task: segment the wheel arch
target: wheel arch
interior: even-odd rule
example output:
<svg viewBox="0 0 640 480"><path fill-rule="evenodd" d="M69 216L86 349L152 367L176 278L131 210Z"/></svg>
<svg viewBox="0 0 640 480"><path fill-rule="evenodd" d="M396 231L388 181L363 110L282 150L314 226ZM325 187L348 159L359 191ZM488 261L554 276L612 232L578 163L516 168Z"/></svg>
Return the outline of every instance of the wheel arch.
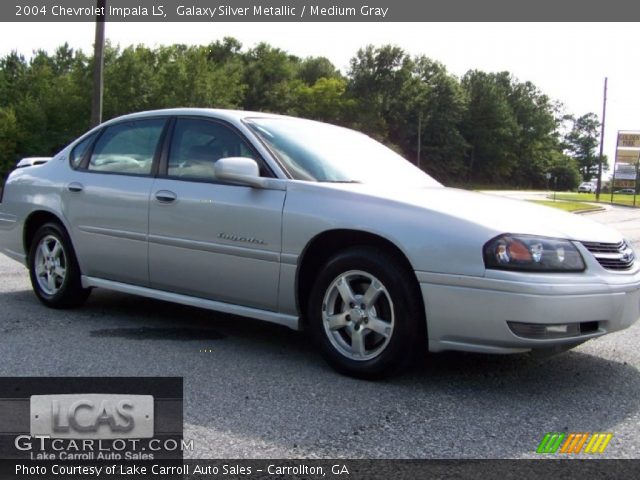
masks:
<svg viewBox="0 0 640 480"><path fill-rule="evenodd" d="M296 304L301 316L303 327L306 322L306 314L308 303L308 295L304 295L304 292L310 292L318 271L331 257L348 248L357 247L376 247L393 256L403 266L416 288L420 303L424 312L424 301L420 292L418 280L415 275L414 270L407 256L397 245L388 239L376 234L360 230L342 229L335 229L322 232L310 240L301 255L296 276Z"/></svg>
<svg viewBox="0 0 640 480"><path fill-rule="evenodd" d="M38 229L43 225L50 222L54 222L60 225L69 236L69 232L65 224L61 218L53 212L46 210L36 210L31 212L25 220L23 230L23 245L26 256L28 255L31 247L32 242Z"/></svg>

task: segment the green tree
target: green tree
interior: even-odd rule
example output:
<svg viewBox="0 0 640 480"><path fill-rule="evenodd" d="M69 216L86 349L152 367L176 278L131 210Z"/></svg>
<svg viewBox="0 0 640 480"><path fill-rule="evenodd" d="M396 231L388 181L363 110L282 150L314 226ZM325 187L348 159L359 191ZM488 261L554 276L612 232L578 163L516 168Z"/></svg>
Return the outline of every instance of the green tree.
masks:
<svg viewBox="0 0 640 480"><path fill-rule="evenodd" d="M521 83L511 78L508 98L517 126L517 134L514 145L516 158L516 164L511 175L512 182L517 185L531 187L541 187L545 185L545 179L544 174L550 161L561 149L556 132L558 127L556 116L556 105L534 85L530 82Z"/></svg>
<svg viewBox="0 0 640 480"><path fill-rule="evenodd" d="M351 122L355 128L362 130L379 139L395 143L405 134L401 132L408 119L405 113L412 108L407 104L407 98L415 98L415 91L411 91L418 82L413 82L413 63L410 57L399 47L388 45L377 48L370 45L358 51L355 57L351 59L349 73L349 97L356 101L356 106ZM401 124L394 124L394 120L399 120Z"/></svg>
<svg viewBox="0 0 640 480"><path fill-rule="evenodd" d="M437 178L443 181L460 178L466 174L467 165L465 161L465 156L468 146L460 131L460 125L466 111L466 100L458 79L448 73L444 65L421 55L415 59L415 74L420 82L415 89L419 92L415 99L418 118L414 125L420 126L420 139L421 146L420 165ZM409 140L409 146L417 145L417 127Z"/></svg>
<svg viewBox="0 0 640 480"><path fill-rule="evenodd" d="M301 80L308 86L313 86L316 82L322 78L329 79L338 79L342 77L340 73L328 59L324 57L308 57L300 62L297 73L297 78Z"/></svg>
<svg viewBox="0 0 640 480"><path fill-rule="evenodd" d="M517 156L514 152L515 142L518 130L517 122L508 99L508 93L504 80L504 74L490 74L476 70L466 73L462 80L462 86L467 96L467 110L461 126L463 135L470 146L468 153L468 178L475 181L494 183L501 183L506 181L510 176L517 162Z"/></svg>
<svg viewBox="0 0 640 480"><path fill-rule="evenodd" d="M243 79L246 89L243 105L245 109L250 110L278 112L287 112L291 106L293 99L290 94L289 82L293 80L299 62L298 58L265 43L261 43L254 48L250 50L243 56L245 65Z"/></svg>
<svg viewBox="0 0 640 480"><path fill-rule="evenodd" d="M124 114L151 109L156 106L157 79L156 70L156 55L154 51L142 45L126 47L122 52L108 44L105 47L104 86L104 118L107 119Z"/></svg>
<svg viewBox="0 0 640 480"><path fill-rule="evenodd" d="M345 118L349 111L353 106L353 101L345 97L347 82L344 78L330 78L320 77L311 87L301 82L293 82L290 84L293 89L292 94L295 98L294 106L287 113L316 120L341 124L345 122Z"/></svg>
<svg viewBox="0 0 640 480"><path fill-rule="evenodd" d="M14 110L10 107L0 107L0 190L6 175L15 165L16 159L16 152L18 132L18 128L16 116Z"/></svg>
<svg viewBox="0 0 640 480"><path fill-rule="evenodd" d="M20 55L17 52L13 51L0 61L0 107L9 105L15 99L14 95L19 94L25 74L28 69L24 56Z"/></svg>
<svg viewBox="0 0 640 480"><path fill-rule="evenodd" d="M207 55L207 59L217 65L224 65L237 59L241 55L242 45L238 40L232 37L226 37L221 41L217 41L211 44L207 47L208 51Z"/></svg>
<svg viewBox="0 0 640 480"><path fill-rule="evenodd" d="M577 163L571 158L557 151L549 160L549 168L548 172L551 176L548 187L553 189L554 187L558 190L574 190L579 185L581 178Z"/></svg>
<svg viewBox="0 0 640 480"><path fill-rule="evenodd" d="M587 113L573 120L573 125L571 130L566 136L564 140L564 145L567 152L578 164L583 180L588 181L592 178L597 175L599 158L596 152L599 142L599 135L600 123L597 116L593 113Z"/></svg>

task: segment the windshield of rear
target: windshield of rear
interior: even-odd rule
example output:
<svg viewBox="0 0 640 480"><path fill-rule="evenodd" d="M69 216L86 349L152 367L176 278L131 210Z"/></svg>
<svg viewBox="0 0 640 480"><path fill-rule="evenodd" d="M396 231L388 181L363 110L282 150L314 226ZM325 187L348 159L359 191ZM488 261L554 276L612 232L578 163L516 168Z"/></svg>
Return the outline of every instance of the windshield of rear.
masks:
<svg viewBox="0 0 640 480"><path fill-rule="evenodd" d="M324 182L347 182L410 186L439 186L440 184L401 156L382 144L361 133L348 129L314 121L289 118L252 118L245 121L271 150L294 179Z"/></svg>

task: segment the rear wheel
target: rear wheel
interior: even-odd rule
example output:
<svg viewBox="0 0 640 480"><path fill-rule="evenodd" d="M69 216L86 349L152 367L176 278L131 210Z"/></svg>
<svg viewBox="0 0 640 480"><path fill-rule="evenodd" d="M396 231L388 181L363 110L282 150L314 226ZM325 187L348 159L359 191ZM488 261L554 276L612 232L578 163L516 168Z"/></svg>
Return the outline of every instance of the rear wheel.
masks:
<svg viewBox="0 0 640 480"><path fill-rule="evenodd" d="M396 258L378 249L366 247L348 249L329 260L320 273L311 293L308 315L311 333L328 363L341 373L361 378L377 378L389 375L408 365L418 347L425 344L425 324L418 290L411 271L407 271Z"/></svg>
<svg viewBox="0 0 640 480"><path fill-rule="evenodd" d="M31 283L36 295L41 302L50 307L57 308L71 308L82 304L88 297L90 290L82 288L79 268L76 257L67 234L58 223L47 223L38 229L31 244L28 261Z"/></svg>

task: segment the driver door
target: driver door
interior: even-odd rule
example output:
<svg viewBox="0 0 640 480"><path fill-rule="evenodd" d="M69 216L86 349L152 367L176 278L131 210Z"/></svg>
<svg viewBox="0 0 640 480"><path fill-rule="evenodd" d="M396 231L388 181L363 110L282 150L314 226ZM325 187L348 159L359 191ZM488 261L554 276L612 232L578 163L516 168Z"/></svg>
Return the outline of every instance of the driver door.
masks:
<svg viewBox="0 0 640 480"><path fill-rule="evenodd" d="M258 156L240 133L224 123L210 119L187 117L176 119L164 172L155 180L151 192L149 216L149 270L151 286L155 288L234 304L276 311L280 266L282 212L286 192L220 183L215 177L214 164L220 158L235 156L251 157L260 162Z"/></svg>

